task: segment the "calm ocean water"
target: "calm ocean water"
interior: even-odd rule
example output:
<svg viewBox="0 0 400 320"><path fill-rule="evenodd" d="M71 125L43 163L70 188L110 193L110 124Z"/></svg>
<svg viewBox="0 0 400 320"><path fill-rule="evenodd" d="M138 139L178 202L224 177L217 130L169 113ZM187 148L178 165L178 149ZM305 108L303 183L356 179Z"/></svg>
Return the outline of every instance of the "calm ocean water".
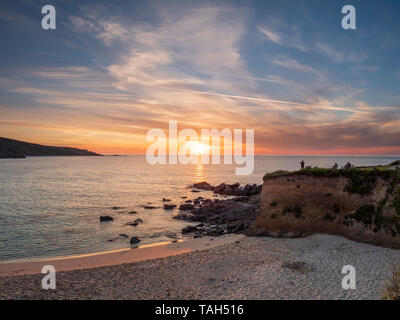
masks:
<svg viewBox="0 0 400 320"><path fill-rule="evenodd" d="M190 186L195 182L206 180L212 184L241 182L261 184L264 173L280 169L289 170L298 169L301 159L311 166L331 167L335 161L342 166L348 161L356 165L388 164L399 157L376 157L286 156L257 156L255 160L255 170L251 176L235 176L235 165L148 165L144 156L131 156L113 157L39 157L23 159L0 160L0 261L33 258L82 254L130 247L128 238L119 237L122 233L141 238L143 244L169 240L171 235L180 233L181 228L188 224L171 218L177 211L163 211L162 197L171 199L172 203L179 204L183 202L182 195L194 200L197 196L211 197L211 192L192 193ZM116 218L113 222L99 223L99 215L110 215ZM145 222L134 227L125 224L139 218ZM142 207L150 203L161 208L148 211ZM126 213L135 209L138 213L132 216ZM114 205L123 209L113 210Z"/></svg>

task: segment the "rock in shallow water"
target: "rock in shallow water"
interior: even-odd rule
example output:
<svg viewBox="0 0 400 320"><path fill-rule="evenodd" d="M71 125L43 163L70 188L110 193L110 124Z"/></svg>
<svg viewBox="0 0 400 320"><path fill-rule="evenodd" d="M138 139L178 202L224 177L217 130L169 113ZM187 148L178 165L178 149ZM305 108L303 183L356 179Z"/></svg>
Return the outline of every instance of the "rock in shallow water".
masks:
<svg viewBox="0 0 400 320"><path fill-rule="evenodd" d="M187 203L183 204L181 204L179 208L179 210L193 210L195 208L193 204Z"/></svg>
<svg viewBox="0 0 400 320"><path fill-rule="evenodd" d="M177 206L174 204L164 204L164 205L163 209L166 210L172 210Z"/></svg>
<svg viewBox="0 0 400 320"><path fill-rule="evenodd" d="M205 190L212 190L215 188L210 185L210 184L205 181L199 183L195 183L194 185L194 188Z"/></svg>
<svg viewBox="0 0 400 320"><path fill-rule="evenodd" d="M149 210L153 209L156 209L160 207L153 206L147 205L143 207L145 208L143 209L151 209Z"/></svg>
<svg viewBox="0 0 400 320"><path fill-rule="evenodd" d="M193 226L189 225L183 228L182 229L182 233L185 234L183 233L188 233L193 232L197 230L196 226Z"/></svg>
<svg viewBox="0 0 400 320"><path fill-rule="evenodd" d="M114 219L113 217L109 216L100 216L100 222L113 221Z"/></svg>

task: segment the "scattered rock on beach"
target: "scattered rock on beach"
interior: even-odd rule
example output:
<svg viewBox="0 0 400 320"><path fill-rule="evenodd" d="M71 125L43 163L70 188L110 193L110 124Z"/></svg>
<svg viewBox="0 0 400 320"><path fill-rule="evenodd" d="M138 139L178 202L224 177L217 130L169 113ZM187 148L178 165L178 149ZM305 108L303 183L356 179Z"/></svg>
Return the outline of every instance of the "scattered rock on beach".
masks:
<svg viewBox="0 0 400 320"><path fill-rule="evenodd" d="M162 201L165 202L169 202L172 200L165 198L163 198Z"/></svg>
<svg viewBox="0 0 400 320"><path fill-rule="evenodd" d="M134 211L129 211L128 215L129 214L136 214L138 212L136 211L132 210Z"/></svg>
<svg viewBox="0 0 400 320"><path fill-rule="evenodd" d="M120 237L128 238L128 235L126 234L119 234Z"/></svg>
<svg viewBox="0 0 400 320"><path fill-rule="evenodd" d="M100 222L113 221L114 219L113 217L109 216L100 216Z"/></svg>
<svg viewBox="0 0 400 320"><path fill-rule="evenodd" d="M123 209L123 207L115 206L113 206L112 209L114 210L118 210Z"/></svg>
<svg viewBox="0 0 400 320"><path fill-rule="evenodd" d="M132 222L128 222L127 225L131 226L135 226L134 227L138 225L139 223L143 223L143 220L139 218L137 219L136 220Z"/></svg>
<svg viewBox="0 0 400 320"><path fill-rule="evenodd" d="M141 240L137 237L133 237L130 239L130 243L133 244L137 244L141 242Z"/></svg>

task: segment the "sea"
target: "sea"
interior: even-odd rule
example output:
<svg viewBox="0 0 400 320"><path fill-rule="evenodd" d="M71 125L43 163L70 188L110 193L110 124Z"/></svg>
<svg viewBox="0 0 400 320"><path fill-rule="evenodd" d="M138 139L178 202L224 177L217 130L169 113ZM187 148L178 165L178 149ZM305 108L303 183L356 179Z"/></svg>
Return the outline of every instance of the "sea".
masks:
<svg viewBox="0 0 400 320"><path fill-rule="evenodd" d="M194 199L199 196L213 198L211 191L192 192L193 183L203 181L216 185L222 183L252 183L261 184L265 173L280 170L298 170L303 159L306 166L329 168L336 162L341 167L348 161L357 166L387 164L400 157L378 156L256 156L254 173L247 176L236 176L235 171L236 165L206 165L202 164L192 165L149 165L143 155L124 156L80 157L29 157L25 159L0 159L0 262L76 255L130 248L130 237L135 236L141 238L141 244L150 244L182 238L181 229L189 223L172 218L178 210L167 211L163 209L163 198L171 199L171 203L178 205L189 199ZM100 222L99 217L103 215L113 216L114 220L109 222ZM144 221L135 227L127 224L137 219ZM144 209L151 205L156 209ZM128 213L137 210L136 214Z"/></svg>

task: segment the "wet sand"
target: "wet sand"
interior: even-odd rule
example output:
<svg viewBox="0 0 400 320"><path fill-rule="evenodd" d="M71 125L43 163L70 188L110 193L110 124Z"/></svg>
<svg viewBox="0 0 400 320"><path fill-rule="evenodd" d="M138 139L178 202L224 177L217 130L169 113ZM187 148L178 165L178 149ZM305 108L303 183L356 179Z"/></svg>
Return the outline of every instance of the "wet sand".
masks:
<svg viewBox="0 0 400 320"><path fill-rule="evenodd" d="M157 259L203 249L211 248L233 242L243 237L242 235L229 234L222 237L210 237L174 242L166 242L140 246L137 248L130 248L97 253L46 259L35 259L24 261L0 263L0 277L7 277L20 275L35 274L41 273L42 267L46 265L51 265L55 267L56 271L67 271L83 269L87 269L131 263L147 260Z"/></svg>
<svg viewBox="0 0 400 320"><path fill-rule="evenodd" d="M2 265L0 283L0 299L7 299L379 299L386 283L390 278L394 267L400 265L400 250L394 250L356 242L337 236L316 234L310 237L297 239L253 238L237 235L228 235L223 237L194 239L187 243L175 243L161 246L129 251L128 253L115 252L99 255L72 258L52 260L57 270L57 290L41 290L42 274L27 274L37 269L39 265L24 266L14 270L19 276L5 277L11 271ZM346 290L342 289L342 280L344 276L341 272L343 265L353 265L356 269L356 290Z"/></svg>

